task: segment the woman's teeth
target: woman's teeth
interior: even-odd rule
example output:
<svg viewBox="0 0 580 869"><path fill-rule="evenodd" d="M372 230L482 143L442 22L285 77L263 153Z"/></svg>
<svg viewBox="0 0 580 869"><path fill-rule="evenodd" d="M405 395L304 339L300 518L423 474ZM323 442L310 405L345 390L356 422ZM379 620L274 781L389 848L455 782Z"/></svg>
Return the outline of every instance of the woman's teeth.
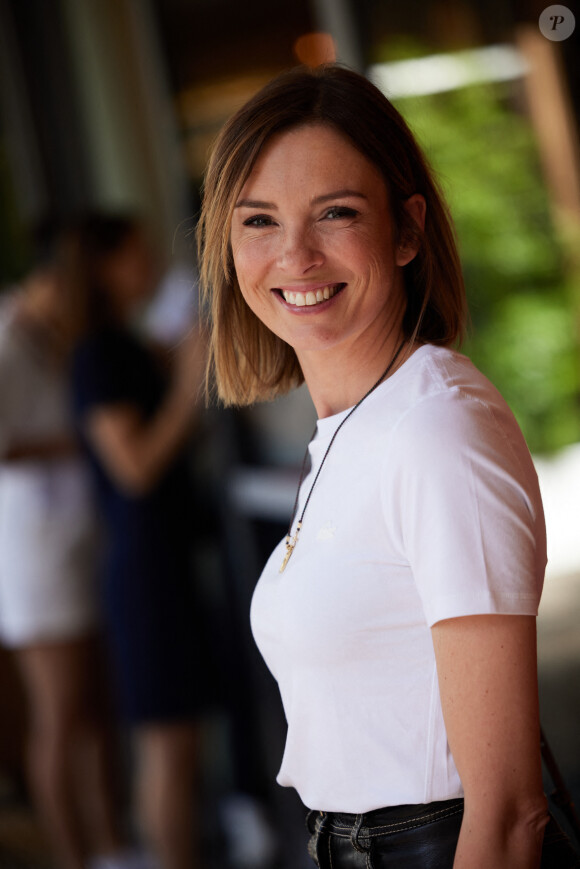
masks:
<svg viewBox="0 0 580 869"><path fill-rule="evenodd" d="M298 307L307 306L313 306L334 297L335 293L344 285L339 284L335 284L320 288L315 291L309 291L305 293L281 290L283 298L287 303Z"/></svg>

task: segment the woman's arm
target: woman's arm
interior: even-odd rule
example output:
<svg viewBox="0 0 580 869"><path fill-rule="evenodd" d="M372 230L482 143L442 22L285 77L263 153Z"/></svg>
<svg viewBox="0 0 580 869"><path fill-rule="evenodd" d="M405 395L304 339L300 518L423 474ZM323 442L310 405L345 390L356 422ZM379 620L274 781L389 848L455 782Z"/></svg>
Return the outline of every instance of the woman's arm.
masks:
<svg viewBox="0 0 580 869"><path fill-rule="evenodd" d="M0 456L0 461L6 462L47 461L56 460L71 457L78 453L78 442L73 436L63 435L59 437L48 438L41 440L21 440L9 445Z"/></svg>
<svg viewBox="0 0 580 869"><path fill-rule="evenodd" d="M97 406L89 412L85 421L85 432L109 473L118 486L129 494L138 495L148 491L156 482L184 442L191 427L199 401L199 394L203 373L205 346L198 332L191 334L181 345L177 356L174 380L165 400L152 419L145 421L137 409L131 404L114 404Z"/></svg>
<svg viewBox="0 0 580 869"><path fill-rule="evenodd" d="M543 831L548 818L546 801L542 787L536 653L536 626L534 616L482 615L450 619L436 623L432 629L442 707L449 743L465 792L465 811L453 869L539 869Z"/></svg>

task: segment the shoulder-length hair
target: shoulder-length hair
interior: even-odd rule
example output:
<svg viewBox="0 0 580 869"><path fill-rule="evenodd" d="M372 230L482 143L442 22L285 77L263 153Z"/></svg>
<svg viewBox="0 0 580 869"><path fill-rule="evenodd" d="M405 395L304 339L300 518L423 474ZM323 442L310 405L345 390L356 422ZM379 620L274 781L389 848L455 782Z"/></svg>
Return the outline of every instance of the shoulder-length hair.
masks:
<svg viewBox="0 0 580 869"><path fill-rule="evenodd" d="M446 204L426 160L405 121L388 99L362 75L333 64L312 69L300 67L279 75L255 95L226 124L217 138L206 173L198 232L201 292L210 318L210 345L208 383L215 377L218 396L227 405L244 405L273 398L304 382L295 350L265 327L244 301L236 278L230 241L233 208L262 148L273 135L316 122L334 127L381 172L386 184L398 241L421 241L417 256L404 269L406 304L403 326L406 337L449 347L462 339L467 315L464 286L453 226ZM426 197L426 222L423 234L403 205L416 192Z"/></svg>

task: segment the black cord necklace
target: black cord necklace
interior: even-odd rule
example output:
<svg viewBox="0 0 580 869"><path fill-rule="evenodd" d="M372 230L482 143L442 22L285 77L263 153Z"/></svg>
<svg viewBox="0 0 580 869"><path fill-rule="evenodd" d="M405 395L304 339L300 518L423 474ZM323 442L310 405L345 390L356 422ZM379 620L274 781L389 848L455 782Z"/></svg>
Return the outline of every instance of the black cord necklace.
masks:
<svg viewBox="0 0 580 869"><path fill-rule="evenodd" d="M304 479L309 450L307 446L302 464L298 486L288 531L285 542L286 549L283 561L278 573L283 573L296 546L306 511L315 487L327 457L340 430L347 421L366 399L383 381L391 371L396 362L407 339L403 339L382 375L353 407L337 427L325 452L321 463L307 497L299 520L294 535L291 535L292 526L296 516L300 491ZM317 432L315 427L312 437Z"/></svg>

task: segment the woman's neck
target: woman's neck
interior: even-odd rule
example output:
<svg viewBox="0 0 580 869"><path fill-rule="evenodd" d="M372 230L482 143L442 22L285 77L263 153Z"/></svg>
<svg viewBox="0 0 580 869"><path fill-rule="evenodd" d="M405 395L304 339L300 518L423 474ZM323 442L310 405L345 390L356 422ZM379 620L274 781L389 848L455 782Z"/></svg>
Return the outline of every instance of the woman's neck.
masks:
<svg viewBox="0 0 580 869"><path fill-rule="evenodd" d="M353 354L351 350L342 352L338 349L313 353L297 353L303 371L306 383L319 418L324 418L341 412L355 405L377 382L392 364L387 373L387 377L396 371L413 350L411 346L406 347L401 333L388 335L378 352Z"/></svg>

